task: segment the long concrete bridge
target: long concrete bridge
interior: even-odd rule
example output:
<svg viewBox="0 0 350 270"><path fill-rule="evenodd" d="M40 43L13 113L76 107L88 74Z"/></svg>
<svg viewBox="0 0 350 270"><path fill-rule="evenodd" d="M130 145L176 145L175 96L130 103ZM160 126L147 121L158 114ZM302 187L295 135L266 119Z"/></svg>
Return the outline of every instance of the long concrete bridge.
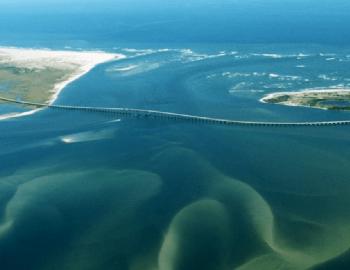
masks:
<svg viewBox="0 0 350 270"><path fill-rule="evenodd" d="M242 121L199 116L184 114L160 111L140 109L124 108L89 107L46 104L26 101L22 101L1 97L0 96L0 101L28 106L33 106L39 108L45 108L70 111L80 111L112 114L120 116L124 116L139 118L164 119L190 122L195 123L212 124L216 125L237 126L278 127L304 127L327 126L331 126L350 125L350 120L340 121L326 121L304 122L270 122L248 121Z"/></svg>

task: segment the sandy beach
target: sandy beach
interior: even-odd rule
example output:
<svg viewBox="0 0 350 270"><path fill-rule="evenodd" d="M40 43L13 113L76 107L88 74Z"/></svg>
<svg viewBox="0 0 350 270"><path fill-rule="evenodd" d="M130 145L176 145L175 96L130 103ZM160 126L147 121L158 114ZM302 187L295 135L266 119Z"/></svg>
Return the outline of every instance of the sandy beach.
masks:
<svg viewBox="0 0 350 270"><path fill-rule="evenodd" d="M48 98L46 100L47 104L52 104L56 100L63 89L69 84L86 74L96 66L102 63L123 59L125 56L121 54L116 54L99 51L57 51L46 49L32 49L8 47L0 47L0 65L22 69L31 70L38 72L46 70L57 70L64 72L65 76L50 82L53 84L42 95ZM30 111L19 113L9 113L4 115L0 115L0 120L30 115L42 109L36 109Z"/></svg>
<svg viewBox="0 0 350 270"><path fill-rule="evenodd" d="M331 101L335 100L339 101L348 100L350 93L350 89L344 88L331 88L327 89L307 89L302 91L290 92L279 92L271 93L267 95L260 99L260 102L264 103L268 103L284 105L288 106L309 107L320 109L330 109L327 107L323 107L318 104L319 103L313 104L315 100L320 101Z"/></svg>

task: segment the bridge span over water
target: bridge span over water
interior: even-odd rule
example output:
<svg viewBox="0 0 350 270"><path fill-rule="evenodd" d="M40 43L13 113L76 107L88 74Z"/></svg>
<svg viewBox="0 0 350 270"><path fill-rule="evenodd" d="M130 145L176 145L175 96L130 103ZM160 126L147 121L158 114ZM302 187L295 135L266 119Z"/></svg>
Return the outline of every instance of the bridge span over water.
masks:
<svg viewBox="0 0 350 270"><path fill-rule="evenodd" d="M350 120L338 121L326 121L304 122L270 122L248 121L243 121L208 117L176 113L153 110L126 108L118 108L96 107L74 106L47 104L26 101L22 101L1 97L0 96L0 101L5 102L18 104L26 106L33 106L39 108L46 108L58 110L92 112L118 115L119 116L140 118L163 119L208 124L231 126L273 127L304 127L327 126L331 126L350 125Z"/></svg>

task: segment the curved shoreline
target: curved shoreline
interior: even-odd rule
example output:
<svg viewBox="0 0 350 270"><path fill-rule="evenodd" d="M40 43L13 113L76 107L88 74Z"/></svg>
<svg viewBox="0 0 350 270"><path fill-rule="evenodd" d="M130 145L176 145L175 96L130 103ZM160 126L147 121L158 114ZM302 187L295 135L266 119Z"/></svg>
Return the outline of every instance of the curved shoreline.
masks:
<svg viewBox="0 0 350 270"><path fill-rule="evenodd" d="M328 108L324 107L313 106L308 104L304 104L301 99L301 101L297 102L297 100L294 100L294 103L292 98L295 97L302 99L305 98L311 98L307 95L314 94L337 94L341 95L342 94L346 95L346 94L350 95L350 89L344 88L331 88L329 89L309 89L301 91L274 92L266 95L259 100L262 103L280 105L296 107L301 107L317 109L324 110L329 110ZM282 101L277 101L275 102L271 101L283 96L291 96L290 100ZM325 100L326 102L328 97L330 101L334 99L335 98L325 96L321 98Z"/></svg>
<svg viewBox="0 0 350 270"><path fill-rule="evenodd" d="M29 49L10 47L0 47L0 52L11 52L17 51L25 54L27 53L32 55L36 53L40 54L44 54L47 58L50 53L53 57L53 61L57 61L57 64L61 64L61 60L64 64L64 59L60 60L60 55L67 57L68 54L83 56L87 56L84 62L89 62L80 65L77 71L73 72L66 80L56 83L53 88L48 91L51 94L48 100L48 105L52 105L58 98L61 92L69 85L75 81L82 77L88 73L97 66L104 63L120 60L126 58L124 54L109 53L102 51L58 51L46 49ZM31 115L37 112L42 110L42 108L32 110L23 112L16 112L4 114L0 114L0 121L3 120ZM96 59L98 55L100 59Z"/></svg>

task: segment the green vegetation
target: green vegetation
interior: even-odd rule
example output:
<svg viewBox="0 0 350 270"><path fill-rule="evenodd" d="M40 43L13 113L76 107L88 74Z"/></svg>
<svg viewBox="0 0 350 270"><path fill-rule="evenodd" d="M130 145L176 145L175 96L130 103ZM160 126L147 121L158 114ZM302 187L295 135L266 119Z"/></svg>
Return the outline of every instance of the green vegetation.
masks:
<svg viewBox="0 0 350 270"><path fill-rule="evenodd" d="M319 91L311 91L288 93L276 93L263 98L263 101L269 103L286 105L295 106L303 106L321 109L332 110L350 110L350 91L346 90L341 90Z"/></svg>
<svg viewBox="0 0 350 270"><path fill-rule="evenodd" d="M72 74L72 70L65 69L45 68L46 69L32 68L18 67L2 64L0 67L0 84L6 85L1 91L1 96L8 98L20 98L20 99L33 101L46 103L52 95L52 92L56 84L65 80Z"/></svg>

